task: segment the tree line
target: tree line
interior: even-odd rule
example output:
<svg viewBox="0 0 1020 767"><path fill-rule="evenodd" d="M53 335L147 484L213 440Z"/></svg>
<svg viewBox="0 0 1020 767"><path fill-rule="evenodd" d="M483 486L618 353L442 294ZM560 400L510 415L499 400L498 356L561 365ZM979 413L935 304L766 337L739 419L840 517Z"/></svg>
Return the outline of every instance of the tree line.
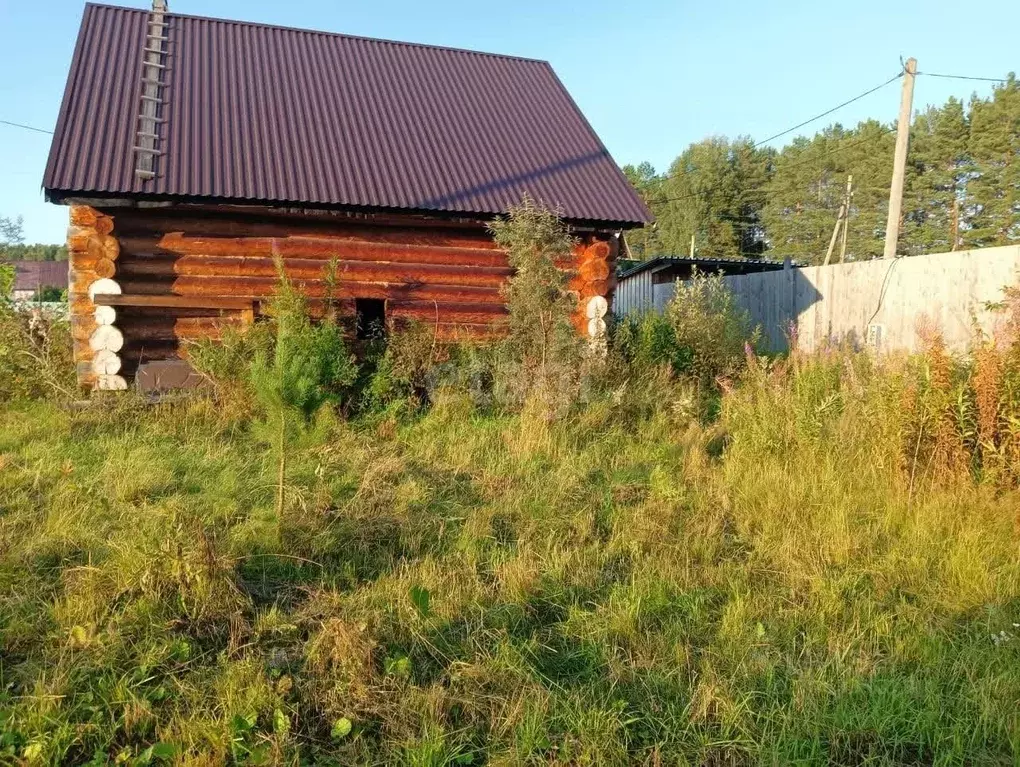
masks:
<svg viewBox="0 0 1020 767"><path fill-rule="evenodd" d="M896 126L869 119L849 129L835 122L810 137L800 136L781 149L756 145L749 136L708 138L688 146L663 174L647 162L622 169L656 215L656 225L626 235L631 258L642 260L660 255L689 254L693 237L696 255L717 257L790 258L802 263L819 263L823 259L845 195L848 174L854 176L846 249L848 259L861 260L882 256ZM910 255L1020 243L1020 84L1013 73L986 98L973 95L967 104L955 98L917 112L912 121L899 252Z"/></svg>
<svg viewBox="0 0 1020 767"><path fill-rule="evenodd" d="M21 217L11 218L0 216L0 260L11 261L29 260L34 261L62 261L68 258L66 246L57 244L44 244L40 243L28 244L23 243L23 221Z"/></svg>

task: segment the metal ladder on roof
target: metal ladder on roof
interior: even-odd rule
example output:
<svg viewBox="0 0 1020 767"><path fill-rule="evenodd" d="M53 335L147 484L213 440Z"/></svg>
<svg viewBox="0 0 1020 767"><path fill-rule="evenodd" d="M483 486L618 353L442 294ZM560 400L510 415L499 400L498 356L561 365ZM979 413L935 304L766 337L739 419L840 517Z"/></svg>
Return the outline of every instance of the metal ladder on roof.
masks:
<svg viewBox="0 0 1020 767"><path fill-rule="evenodd" d="M159 126L167 120L162 116L163 94L166 84L161 75L167 69L166 60L168 39L165 15L168 11L166 0L153 0L152 11L148 20L142 63L142 91L136 144L133 148L135 153L135 176L143 181L155 179L156 159L164 153L159 145L160 139Z"/></svg>

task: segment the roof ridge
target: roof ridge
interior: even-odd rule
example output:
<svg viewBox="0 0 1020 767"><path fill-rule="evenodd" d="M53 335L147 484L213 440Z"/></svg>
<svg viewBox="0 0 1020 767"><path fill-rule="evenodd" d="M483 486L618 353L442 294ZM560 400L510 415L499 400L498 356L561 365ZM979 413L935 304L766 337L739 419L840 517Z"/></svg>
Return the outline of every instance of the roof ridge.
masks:
<svg viewBox="0 0 1020 767"><path fill-rule="evenodd" d="M320 35L376 43L438 50L543 64L551 68L551 63L546 59L485 51L446 45L440 45L386 38L379 38L370 36L268 23L191 14L176 13L168 10L165 16L236 25L249 26L315 35ZM111 3L87 1L84 5L133 12L147 15L151 12L147 9L116 5Z"/></svg>

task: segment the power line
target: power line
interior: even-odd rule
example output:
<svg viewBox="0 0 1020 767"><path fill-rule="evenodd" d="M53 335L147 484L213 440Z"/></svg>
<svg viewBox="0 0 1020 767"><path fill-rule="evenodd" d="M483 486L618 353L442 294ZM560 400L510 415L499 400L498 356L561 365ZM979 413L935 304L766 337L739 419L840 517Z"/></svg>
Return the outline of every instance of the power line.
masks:
<svg viewBox="0 0 1020 767"><path fill-rule="evenodd" d="M996 82L1002 83L1009 81L1005 78L997 78L948 74L925 72L920 72L920 71L915 74L947 79L953 79L977 81Z"/></svg>
<svg viewBox="0 0 1020 767"><path fill-rule="evenodd" d="M902 71L878 85L850 99L792 127L753 144L751 148L754 148L795 131L817 120L827 116L838 110L863 98L883 88L903 76Z"/></svg>
<svg viewBox="0 0 1020 767"><path fill-rule="evenodd" d="M902 70L886 81L822 113L767 138L751 144L750 149L758 147L775 139L793 132L808 124L824 117L879 90L903 76ZM663 200L650 201L646 204L661 204L703 195L715 190L713 188L703 192L693 193L676 198L671 198ZM850 144L831 151L840 151L854 144ZM790 164L785 167L796 167L797 164ZM811 158L807 161L813 161L817 158ZM825 152L823 157L832 152ZM887 133L893 129L886 129Z"/></svg>
<svg viewBox="0 0 1020 767"><path fill-rule="evenodd" d="M28 130L52 135L53 131L5 120L0 120L0 124L3 124Z"/></svg>
<svg viewBox="0 0 1020 767"><path fill-rule="evenodd" d="M843 151L858 145L884 136L895 131L895 128L882 128L878 133L860 138L828 150L817 156L810 157L797 162L783 164L783 170L819 161L830 155ZM719 189L720 184L703 191L693 192L675 197L648 201L647 205L658 205L692 198L705 196ZM766 184L744 188L742 192L754 191L765 188L773 182L766 182Z"/></svg>

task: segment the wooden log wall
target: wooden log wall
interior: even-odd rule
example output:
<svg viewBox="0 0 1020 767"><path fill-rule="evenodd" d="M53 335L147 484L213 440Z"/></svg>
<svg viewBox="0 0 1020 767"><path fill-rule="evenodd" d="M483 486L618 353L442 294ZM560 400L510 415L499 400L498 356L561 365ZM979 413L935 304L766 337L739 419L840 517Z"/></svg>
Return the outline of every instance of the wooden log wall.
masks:
<svg viewBox="0 0 1020 767"><path fill-rule="evenodd" d="M74 206L68 242L71 255L71 303L81 384L94 387L116 364L107 353L98 361L88 342L100 324L117 329L123 336L117 375L130 379L140 362L186 355L186 340L218 336L226 325L242 323L246 313L237 309L238 298L249 302L256 314L277 285L274 257L281 257L287 274L309 298L313 311L329 293L324 277L333 258L340 267L335 295L343 311L353 314L355 298L384 299L387 321L398 323L404 318L434 325L440 339L483 339L500 335L507 319L501 289L511 273L507 260L480 223L472 226L408 218L384 225L323 215L278 214L272 211L182 207L97 209ZM570 288L578 293L578 311L574 319L580 333L586 332L585 304L593 295L609 296L615 283L615 238L588 237L579 241L573 261L560 265L571 272ZM204 307L95 306L88 289L103 279L115 281L114 290L127 296L176 296L192 298ZM116 341L98 339L112 348Z"/></svg>
<svg viewBox="0 0 1020 767"><path fill-rule="evenodd" d="M598 331L589 323L593 318L589 309L593 298L602 296L609 304L616 286L616 261L618 253L618 240L614 237L604 239L591 237L580 241L575 249L575 271L568 287L579 295L578 308L573 318L574 324L580 334L594 338L605 331L604 322ZM604 309L596 319L601 319L605 314Z"/></svg>
<svg viewBox="0 0 1020 767"><path fill-rule="evenodd" d="M85 387L105 389L126 389L126 379L121 375L122 361L119 353L123 345L123 334L116 326L116 312L109 307L97 307L94 302L95 293L117 288L112 279L116 273L116 265L120 255L119 243L113 234L114 222L112 217L87 206L71 206L67 243L69 255L69 284L68 295L74 359L79 381Z"/></svg>

